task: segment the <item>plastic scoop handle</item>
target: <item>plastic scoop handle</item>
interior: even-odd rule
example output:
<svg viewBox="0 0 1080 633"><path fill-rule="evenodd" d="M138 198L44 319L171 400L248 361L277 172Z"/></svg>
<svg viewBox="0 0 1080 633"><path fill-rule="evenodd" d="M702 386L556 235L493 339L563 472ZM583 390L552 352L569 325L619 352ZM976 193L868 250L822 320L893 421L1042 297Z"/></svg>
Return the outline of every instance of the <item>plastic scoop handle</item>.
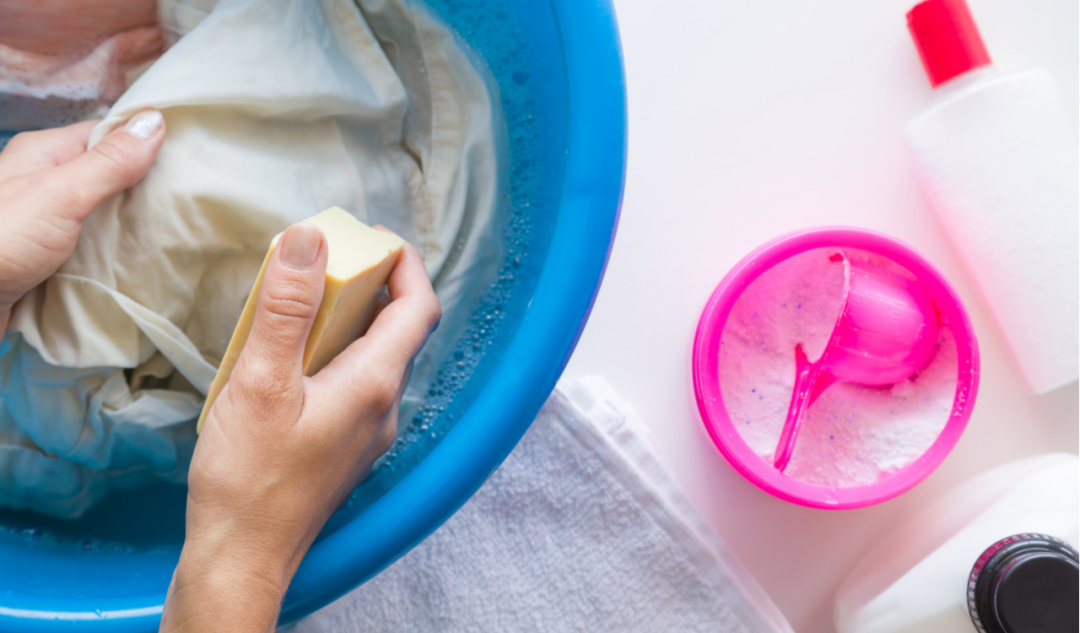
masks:
<svg viewBox="0 0 1080 633"><path fill-rule="evenodd" d="M822 369L822 359L814 363L809 362L801 344L796 347L796 379L791 402L774 458L774 467L783 472L791 459L800 426L806 410L826 389L839 379Z"/></svg>

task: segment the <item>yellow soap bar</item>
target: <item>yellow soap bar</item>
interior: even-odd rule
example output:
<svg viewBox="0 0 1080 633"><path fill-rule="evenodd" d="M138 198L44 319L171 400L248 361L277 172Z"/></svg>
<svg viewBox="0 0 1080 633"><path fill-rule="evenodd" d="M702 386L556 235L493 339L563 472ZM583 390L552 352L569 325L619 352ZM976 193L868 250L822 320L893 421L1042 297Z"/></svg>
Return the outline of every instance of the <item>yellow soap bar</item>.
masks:
<svg viewBox="0 0 1080 633"><path fill-rule="evenodd" d="M302 367L306 377L315 374L365 332L370 325L383 288L401 253L404 243L398 236L372 229L338 207L332 207L305 221L319 227L325 235L328 251L324 295L306 344ZM281 234L273 240L210 389L197 426L199 432L212 405L229 379L252 328L263 276Z"/></svg>

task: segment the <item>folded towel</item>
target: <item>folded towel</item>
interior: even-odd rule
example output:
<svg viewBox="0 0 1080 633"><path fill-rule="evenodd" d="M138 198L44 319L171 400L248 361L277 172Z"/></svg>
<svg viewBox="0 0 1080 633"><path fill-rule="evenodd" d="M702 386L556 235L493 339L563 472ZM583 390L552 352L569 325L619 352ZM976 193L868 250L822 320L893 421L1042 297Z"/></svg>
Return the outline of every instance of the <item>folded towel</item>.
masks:
<svg viewBox="0 0 1080 633"><path fill-rule="evenodd" d="M727 632L792 631L779 611L692 506L661 462L644 426L602 378L586 378L558 387L516 449L469 502L430 537L375 578L325 608L281 630L290 633L373 631L620 631L722 631Z"/></svg>

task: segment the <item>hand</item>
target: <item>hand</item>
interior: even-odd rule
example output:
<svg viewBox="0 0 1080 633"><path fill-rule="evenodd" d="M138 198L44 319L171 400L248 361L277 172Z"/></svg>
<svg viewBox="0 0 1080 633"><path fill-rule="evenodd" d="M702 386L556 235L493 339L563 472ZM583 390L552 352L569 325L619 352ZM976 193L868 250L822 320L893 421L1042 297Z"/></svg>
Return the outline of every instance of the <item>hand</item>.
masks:
<svg viewBox="0 0 1080 633"><path fill-rule="evenodd" d="M139 27L156 25L157 5L156 0L4 0L0 5L0 43L24 51L45 55L65 55L82 54L113 34Z"/></svg>
<svg viewBox="0 0 1080 633"><path fill-rule="evenodd" d="M107 136L91 150L87 151L87 142L96 121L89 121L62 128L20 134L11 139L0 156L0 242L0 334L5 330L12 305L27 292L53 274L71 254L76 244L83 221L105 199L131 186L143 177L153 162L165 138L165 127L161 114L155 110L144 110Z"/></svg>
<svg viewBox="0 0 1080 633"><path fill-rule="evenodd" d="M377 316L369 331L313 377L304 377L301 366L305 343L322 298L327 258L326 240L318 227L302 223L287 230L267 267L252 330L230 379L207 416L190 466L185 544L167 598L161 626L162 631L273 631L283 595L298 565L322 526L395 439L398 408L415 356L442 315L420 256L408 243L388 281L390 302Z"/></svg>

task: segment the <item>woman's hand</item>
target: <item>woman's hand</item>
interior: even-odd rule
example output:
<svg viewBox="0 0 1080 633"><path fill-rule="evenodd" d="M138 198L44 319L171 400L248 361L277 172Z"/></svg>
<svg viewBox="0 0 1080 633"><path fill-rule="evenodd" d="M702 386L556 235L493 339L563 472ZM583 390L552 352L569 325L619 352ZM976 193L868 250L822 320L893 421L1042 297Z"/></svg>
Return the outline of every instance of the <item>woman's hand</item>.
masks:
<svg viewBox="0 0 1080 633"><path fill-rule="evenodd" d="M43 55L58 56L83 54L111 35L138 27L156 26L157 4L154 0L4 0L0 5L0 43L22 50Z"/></svg>
<svg viewBox="0 0 1080 633"><path fill-rule="evenodd" d="M387 285L391 301L379 314L368 332L312 378L303 376L301 364L307 338L322 298L327 256L326 240L318 227L302 223L287 229L266 270L252 331L230 379L211 409L197 444L190 469L186 541L169 591L162 622L162 631L274 631L282 597L300 561L324 523L371 468L373 461L390 446L396 435L398 406L415 356L442 315L419 254L407 243Z"/></svg>
<svg viewBox="0 0 1080 633"><path fill-rule="evenodd" d="M151 166L165 138L165 127L160 111L145 109L87 152L87 142L96 121L89 121L62 128L20 134L12 138L0 156L0 336L6 327L12 305L28 291L53 274L70 255L76 244L82 223L99 203L139 181Z"/></svg>

